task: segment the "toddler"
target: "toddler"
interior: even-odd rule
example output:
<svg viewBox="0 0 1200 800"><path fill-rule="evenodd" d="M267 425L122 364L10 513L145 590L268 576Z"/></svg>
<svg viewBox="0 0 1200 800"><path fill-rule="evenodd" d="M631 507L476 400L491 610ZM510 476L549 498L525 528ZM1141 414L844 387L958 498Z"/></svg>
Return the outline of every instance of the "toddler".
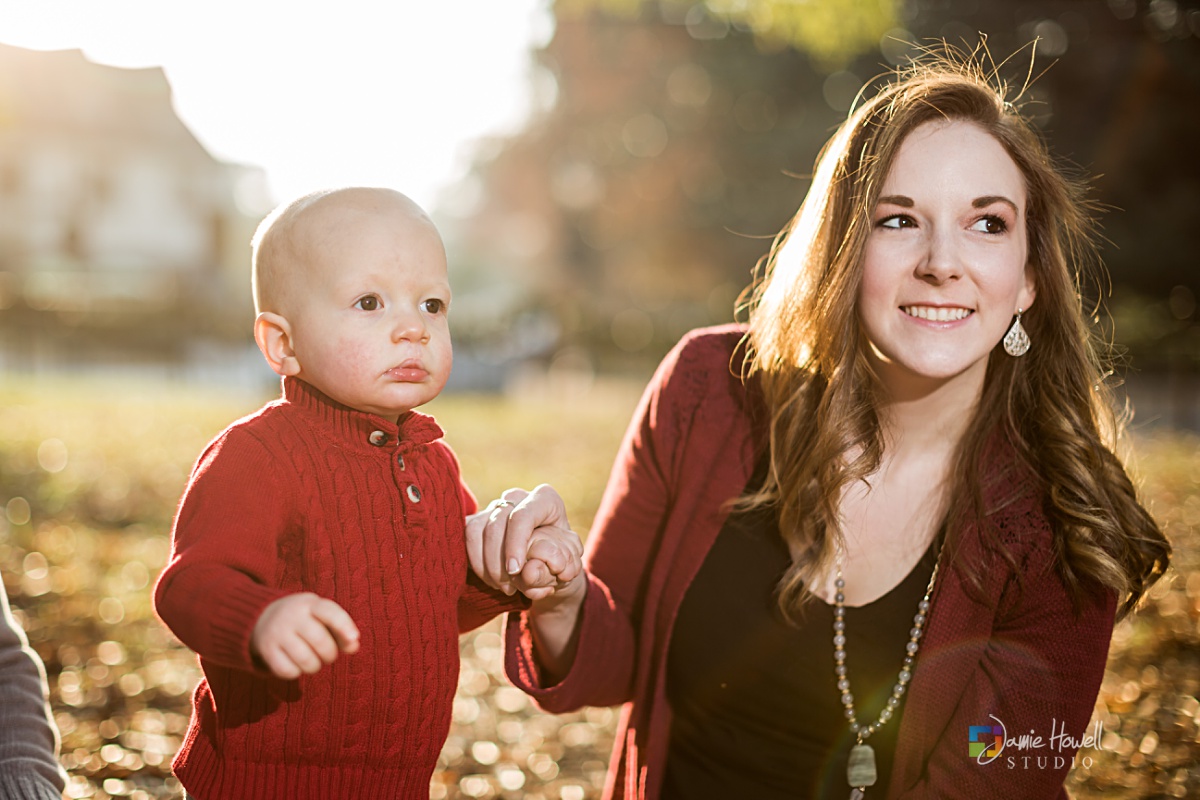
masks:
<svg viewBox="0 0 1200 800"><path fill-rule="evenodd" d="M444 247L432 221L408 197L388 189L354 188L314 193L281 207L263 222L253 241L255 340L272 369L282 377L282 397L224 430L200 456L176 514L171 558L155 589L156 611L177 637L199 654L204 676L195 693L192 721L173 768L190 795L201 800L303 800L307 798L428 798L431 775L448 730L459 665L458 634L524 602L468 578L463 519L477 508L435 420L413 409L437 397L450 372L452 356L447 314L451 300ZM538 588L513 581L537 597L580 579L579 541L566 531L545 528L531 543L527 556L544 564Z"/></svg>

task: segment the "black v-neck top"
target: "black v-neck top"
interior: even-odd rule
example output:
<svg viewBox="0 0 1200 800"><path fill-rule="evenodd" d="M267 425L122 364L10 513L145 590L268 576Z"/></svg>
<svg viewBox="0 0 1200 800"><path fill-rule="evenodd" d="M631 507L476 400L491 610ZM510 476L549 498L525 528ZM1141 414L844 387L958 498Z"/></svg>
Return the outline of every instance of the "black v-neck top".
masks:
<svg viewBox="0 0 1200 800"><path fill-rule="evenodd" d="M797 628L783 620L774 591L791 560L773 509L731 514L680 605L669 646L666 687L673 714L662 800L839 798L850 795L845 773L849 750L854 743L836 685L832 640L833 607L814 598ZM867 606L846 608L846 662L858 721L864 726L875 721L896 683L919 602L923 596L936 559L932 546L901 584ZM886 791L903 710L902 702L891 720L867 740L875 751L879 778L869 795ZM766 470L758 469L749 486L760 485Z"/></svg>

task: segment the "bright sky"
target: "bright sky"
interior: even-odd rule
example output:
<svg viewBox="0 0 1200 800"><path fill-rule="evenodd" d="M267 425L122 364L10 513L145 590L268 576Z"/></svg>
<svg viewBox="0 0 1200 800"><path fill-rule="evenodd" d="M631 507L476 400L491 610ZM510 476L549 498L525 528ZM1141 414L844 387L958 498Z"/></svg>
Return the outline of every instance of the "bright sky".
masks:
<svg viewBox="0 0 1200 800"><path fill-rule="evenodd" d="M396 187L430 210L448 186L465 173L473 140L518 129L530 111L534 95L530 48L544 42L552 31L546 0L192 0L1 0L0 42L35 49L81 48L93 61L124 67L162 66L173 88L177 113L216 158L264 167L273 201L330 185L366 184Z"/></svg>

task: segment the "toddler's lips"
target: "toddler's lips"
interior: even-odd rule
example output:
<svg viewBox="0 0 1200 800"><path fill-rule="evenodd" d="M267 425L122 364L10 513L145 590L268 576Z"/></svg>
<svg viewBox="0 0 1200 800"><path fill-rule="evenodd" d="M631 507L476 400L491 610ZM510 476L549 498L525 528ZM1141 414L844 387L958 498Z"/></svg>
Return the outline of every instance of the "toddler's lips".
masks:
<svg viewBox="0 0 1200 800"><path fill-rule="evenodd" d="M428 371L421 366L420 362L413 361L404 363L387 371L386 375L396 381L407 383L416 383L425 381L429 376Z"/></svg>

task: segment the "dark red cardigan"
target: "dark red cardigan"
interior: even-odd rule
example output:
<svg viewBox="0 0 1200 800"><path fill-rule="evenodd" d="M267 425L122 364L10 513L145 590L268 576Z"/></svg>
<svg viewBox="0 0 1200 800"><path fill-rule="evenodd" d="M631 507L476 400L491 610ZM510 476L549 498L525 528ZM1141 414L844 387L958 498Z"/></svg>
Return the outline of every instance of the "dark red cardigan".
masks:
<svg viewBox="0 0 1200 800"><path fill-rule="evenodd" d="M545 688L538 683L525 616L510 615L507 631L507 668L510 679L547 710L560 713L586 705L624 705L604 797L653 800L659 793L672 715L664 688L668 644L679 604L728 515L721 506L744 489L764 440L752 424L751 395L729 365L745 329L726 326L691 332L664 360L645 394L623 442L587 544L586 562L591 576L575 663L563 682ZM995 558L988 562L983 593L967 591L961 564L982 562L982 539L966 529L957 559L943 568L903 714L888 798L1064 798L1063 781L1076 750L1049 746L1049 736L1062 730L1078 740L1088 723L1103 673L1115 610L1115 596L1098 590L1077 616L1052 566L1051 533L1036 494L1010 481L992 490L1015 499L992 518L1019 567L1019 576ZM1014 744L988 765L968 756L970 726L996 725L998 719L1013 738L1034 730L1046 740L1042 748L1019 751Z"/></svg>
<svg viewBox="0 0 1200 800"><path fill-rule="evenodd" d="M205 676L196 691L191 725L173 767L189 793L204 800L263 800L428 799L431 776L448 730L459 668L458 634L506 610L522 607L522 600L468 584L463 518L476 504L460 478L458 465L433 418L413 411L397 423L339 405L302 381L286 378L283 399L234 424L213 441L199 459L176 516L172 556L156 587L156 609L171 630L200 656ZM264 607L277 598L303 590L332 599L348 611L360 630L360 649L313 674L291 681L271 677L250 656L250 634Z"/></svg>

